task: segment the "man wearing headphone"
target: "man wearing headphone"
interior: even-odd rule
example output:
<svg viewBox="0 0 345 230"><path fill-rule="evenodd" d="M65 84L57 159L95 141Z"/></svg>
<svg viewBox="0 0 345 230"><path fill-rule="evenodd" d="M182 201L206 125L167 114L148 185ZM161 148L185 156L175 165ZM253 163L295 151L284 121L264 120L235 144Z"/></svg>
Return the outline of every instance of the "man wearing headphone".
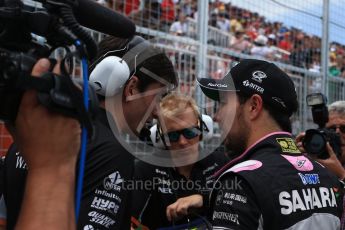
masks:
<svg viewBox="0 0 345 230"><path fill-rule="evenodd" d="M201 155L199 142L206 136L208 132L212 132L212 121L211 117L208 126L199 112L195 102L191 97L173 93L164 97L161 102L159 109L160 121L156 128L151 128L151 138L155 146L159 146L158 142L162 142L165 148L169 150L170 157L175 167L165 167L153 165L141 161L136 162L134 174L134 180L143 184L147 184L152 181L152 187L145 187L139 188L133 193L132 204L132 216L142 224L150 229L167 228L174 226L187 224L183 229L194 226L191 224L204 224L200 216L205 216L205 210L199 210L182 219L176 219L168 220L166 214L167 207L178 199L184 197L195 194L206 194L212 187L211 176L227 162L225 155L214 153L204 158Z"/></svg>
<svg viewBox="0 0 345 230"><path fill-rule="evenodd" d="M161 95L178 84L172 63L165 54L153 48L142 38L136 36L131 39L123 39L111 37L105 38L99 45L100 51L97 59L92 67L92 71L89 82L95 84L100 100L101 108L93 122L95 135L93 139L88 141L82 199L77 227L81 229L130 229L130 193L122 188L122 183L132 178L134 163L133 156L120 144L120 140L114 137L116 133L139 134L146 121L153 118L156 112L155 106ZM7 209L7 229L13 229L17 220L21 205L26 181L27 167L25 162L15 146L13 145L9 152L5 161L5 170L4 193ZM111 110L115 108L115 112Z"/></svg>

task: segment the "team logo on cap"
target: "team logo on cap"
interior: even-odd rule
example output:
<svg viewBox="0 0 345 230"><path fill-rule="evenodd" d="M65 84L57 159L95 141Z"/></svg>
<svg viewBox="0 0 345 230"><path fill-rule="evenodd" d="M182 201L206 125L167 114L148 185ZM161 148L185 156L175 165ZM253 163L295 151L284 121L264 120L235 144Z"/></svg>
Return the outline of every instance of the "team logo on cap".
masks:
<svg viewBox="0 0 345 230"><path fill-rule="evenodd" d="M249 80L244 80L246 81L243 81L243 86L250 88L262 94L264 93L264 89L261 87L255 84L248 81Z"/></svg>
<svg viewBox="0 0 345 230"><path fill-rule="evenodd" d="M243 85L247 87L251 84L250 83L247 79L246 81L243 81Z"/></svg>
<svg viewBox="0 0 345 230"><path fill-rule="evenodd" d="M229 87L225 84L210 83L208 83L208 86L222 88L226 88Z"/></svg>
<svg viewBox="0 0 345 230"><path fill-rule="evenodd" d="M258 70L258 71L253 72L252 75L252 79L256 81L257 82L262 83L263 79L267 78L267 75L263 72Z"/></svg>

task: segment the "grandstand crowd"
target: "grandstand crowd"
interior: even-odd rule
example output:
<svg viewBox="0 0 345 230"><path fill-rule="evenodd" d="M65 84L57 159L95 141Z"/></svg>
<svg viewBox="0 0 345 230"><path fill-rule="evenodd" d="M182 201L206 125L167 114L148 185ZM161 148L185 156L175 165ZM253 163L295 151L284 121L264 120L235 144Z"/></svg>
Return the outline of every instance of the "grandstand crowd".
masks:
<svg viewBox="0 0 345 230"><path fill-rule="evenodd" d="M269 60L276 61L307 69L313 72L320 72L321 60L321 38L315 35L308 34L298 28L289 28L281 22L273 22L268 20L263 16L255 12L240 8L235 6L230 3L225 3L219 0L209 1L209 26L216 28L229 37L229 42L226 44L220 44L210 36L209 44L220 46L224 46L235 52L253 55ZM195 36L195 27L189 25L198 18L197 0L123 0L119 1L109 0L96 0L101 4L105 5L117 11L122 12L132 19L139 26L159 30L181 36ZM329 68L329 75L333 76L345 78L345 45L333 42L330 45Z"/></svg>

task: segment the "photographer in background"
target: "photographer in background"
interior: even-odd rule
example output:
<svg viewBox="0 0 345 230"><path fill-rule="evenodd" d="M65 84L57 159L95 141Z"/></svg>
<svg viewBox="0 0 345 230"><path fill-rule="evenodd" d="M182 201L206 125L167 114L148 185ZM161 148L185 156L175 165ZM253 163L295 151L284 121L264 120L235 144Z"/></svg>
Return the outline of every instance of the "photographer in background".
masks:
<svg viewBox="0 0 345 230"><path fill-rule="evenodd" d="M345 181L345 171L344 167L345 163L345 101L337 101L328 106L329 116L329 120L326 125L326 128L331 130L335 132L340 136L341 146L341 154L338 159L330 145L328 145L328 151L330 155L330 158L323 160L317 160L322 164L336 175L337 175L340 180Z"/></svg>
<svg viewBox="0 0 345 230"><path fill-rule="evenodd" d="M327 128L332 130L339 134L341 141L341 146L342 154L339 160L340 160L341 164L345 166L345 101L337 101L329 105L329 121L326 125Z"/></svg>
<svg viewBox="0 0 345 230"><path fill-rule="evenodd" d="M327 168L330 171L336 175L340 181L345 182L345 167L344 169L345 161L345 101L336 101L329 105L328 108L329 116L328 121L326 124L326 128L338 134L340 138L341 148L341 152L339 156L337 156L332 148L328 142L327 144L327 153L329 154L329 158L325 159L314 159ZM303 153L306 150L303 147L302 141L305 136L305 133L302 133L297 136L296 141L299 148ZM341 220L341 229L345 229L344 208L343 213Z"/></svg>
<svg viewBox="0 0 345 230"><path fill-rule="evenodd" d="M345 171L344 167L345 163L345 101L336 101L328 106L329 118L328 122L326 124L326 128L337 133L339 135L341 143L341 153L338 158L329 144L327 144L327 151L330 157L326 159L315 159L322 164L336 175L340 180L345 181ZM306 133L302 133L297 136L296 141L298 146L301 151L305 152L304 147L303 149L302 141Z"/></svg>

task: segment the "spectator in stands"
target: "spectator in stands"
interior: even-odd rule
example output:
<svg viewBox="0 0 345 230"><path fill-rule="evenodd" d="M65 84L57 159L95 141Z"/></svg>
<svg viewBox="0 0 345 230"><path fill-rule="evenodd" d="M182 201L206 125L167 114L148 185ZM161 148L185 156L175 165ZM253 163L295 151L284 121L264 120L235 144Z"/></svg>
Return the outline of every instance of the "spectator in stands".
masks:
<svg viewBox="0 0 345 230"><path fill-rule="evenodd" d="M340 77L344 78L345 76L345 54L339 54L337 57L338 66L340 67Z"/></svg>
<svg viewBox="0 0 345 230"><path fill-rule="evenodd" d="M268 35L268 44L271 46L277 46L277 44L276 35L272 33Z"/></svg>
<svg viewBox="0 0 345 230"><path fill-rule="evenodd" d="M291 52L293 47L290 36L290 32L285 32L283 36L283 39L278 43L278 47L289 52ZM288 61L289 57L288 55L283 55L283 59L284 61Z"/></svg>
<svg viewBox="0 0 345 230"><path fill-rule="evenodd" d="M115 5L113 9L116 9L114 10L122 12L126 15L129 15L135 12L139 11L140 5L140 1L142 0L123 0L121 1L115 1L114 4Z"/></svg>
<svg viewBox="0 0 345 230"><path fill-rule="evenodd" d="M289 55L290 61L290 63L295 66L303 68L307 68L306 63L307 54L305 49L304 48L304 44L301 42L296 42L295 44L294 42L294 47L292 51L290 57Z"/></svg>
<svg viewBox="0 0 345 230"><path fill-rule="evenodd" d="M230 21L226 18L226 14L225 11L223 11L218 14L217 23L217 27L221 30L225 32L229 32L230 30Z"/></svg>
<svg viewBox="0 0 345 230"><path fill-rule="evenodd" d="M336 62L331 62L329 68L329 72L330 76L335 77L337 77L341 75L341 73L340 69L337 64Z"/></svg>
<svg viewBox="0 0 345 230"><path fill-rule="evenodd" d="M334 77L339 76L340 76L341 72L340 73L340 69L338 65L336 52L335 52L336 50L335 45L333 45L330 50L330 55L329 72L330 76Z"/></svg>
<svg viewBox="0 0 345 230"><path fill-rule="evenodd" d="M344 64L341 70L341 74L340 77L345 78L345 64Z"/></svg>
<svg viewBox="0 0 345 230"><path fill-rule="evenodd" d="M223 60L227 60L226 59L222 59L223 57L215 59L210 59L208 62L208 74L211 78L216 79L220 79L224 77L228 68L227 63ZM214 56L218 56L220 55L213 51L209 51L209 54Z"/></svg>
<svg viewBox="0 0 345 230"><path fill-rule="evenodd" d="M309 67L308 69L309 71L319 73L321 70L321 64L320 60L321 56L320 53L313 53L312 56L312 62Z"/></svg>
<svg viewBox="0 0 345 230"><path fill-rule="evenodd" d="M243 27L241 23L237 18L236 14L230 14L230 28L232 33L235 33L237 31L242 31L243 29Z"/></svg>
<svg viewBox="0 0 345 230"><path fill-rule="evenodd" d="M270 59L273 60L280 60L281 58L281 53L278 52L280 51L279 48L277 46L277 42L275 34L269 34L267 38L268 38L268 41L267 45L271 50Z"/></svg>
<svg viewBox="0 0 345 230"><path fill-rule="evenodd" d="M183 94L193 95L195 90L196 76L196 60L194 56L193 55L182 53L184 54L178 53L176 53L175 58L176 63L175 67L176 71L180 73L179 78L179 92Z"/></svg>
<svg viewBox="0 0 345 230"><path fill-rule="evenodd" d="M189 17L193 17L197 7L197 1L195 0L180 0L179 7L178 5L179 11L180 12L181 12L187 16Z"/></svg>
<svg viewBox="0 0 345 230"><path fill-rule="evenodd" d="M268 47L267 44L268 39L266 36L262 35L258 35L256 39L254 41L254 46L251 48L250 53L253 55L263 58L272 59L273 52L272 48Z"/></svg>
<svg viewBox="0 0 345 230"><path fill-rule="evenodd" d="M174 34L175 35L184 36L188 34L188 30L189 28L186 15L182 12L180 12L178 17L178 21L174 22L171 26L170 29L170 33Z"/></svg>
<svg viewBox="0 0 345 230"><path fill-rule="evenodd" d="M246 31L247 35L254 41L257 37L259 34L258 30L259 32L260 24L258 22L252 21L247 25Z"/></svg>
<svg viewBox="0 0 345 230"><path fill-rule="evenodd" d="M216 27L217 27L217 23L218 15L215 13L211 13L209 21L209 26Z"/></svg>
<svg viewBox="0 0 345 230"><path fill-rule="evenodd" d="M137 10L132 10L130 14L128 15L134 22L137 25L145 27L152 29L158 29L160 24L159 24L161 12L161 8L160 1L158 0L146 0L142 3L142 7L141 7Z"/></svg>
<svg viewBox="0 0 345 230"><path fill-rule="evenodd" d="M249 54L252 46L252 44L249 40L249 36L246 35L243 30L239 30L237 31L236 31L234 36L231 37L230 44L230 49L240 53L244 53Z"/></svg>
<svg viewBox="0 0 345 230"><path fill-rule="evenodd" d="M175 18L175 5L174 0L163 0L161 4L161 25L162 23L161 29L164 31L168 32L171 25L174 22Z"/></svg>

